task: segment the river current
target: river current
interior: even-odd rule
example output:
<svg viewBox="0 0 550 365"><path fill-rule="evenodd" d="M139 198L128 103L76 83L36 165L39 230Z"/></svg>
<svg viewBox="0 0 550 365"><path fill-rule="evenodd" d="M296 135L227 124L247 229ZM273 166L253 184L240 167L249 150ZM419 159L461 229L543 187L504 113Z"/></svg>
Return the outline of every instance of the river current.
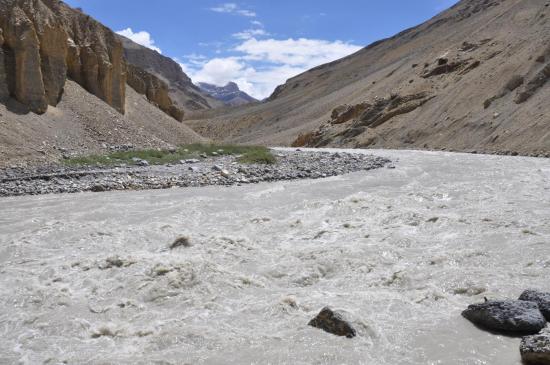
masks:
<svg viewBox="0 0 550 365"><path fill-rule="evenodd" d="M386 168L324 179L277 182L243 186L32 196L0 199L0 364L433 364L520 364L519 339L483 332L462 318L460 313L469 304L489 298L516 298L527 287L550 291L550 161L546 159L427 152L377 151L353 151L392 158L396 169ZM306 325L326 305L349 313L359 334L353 339L337 337ZM190 246L169 249L170 244L181 235L189 237Z"/></svg>

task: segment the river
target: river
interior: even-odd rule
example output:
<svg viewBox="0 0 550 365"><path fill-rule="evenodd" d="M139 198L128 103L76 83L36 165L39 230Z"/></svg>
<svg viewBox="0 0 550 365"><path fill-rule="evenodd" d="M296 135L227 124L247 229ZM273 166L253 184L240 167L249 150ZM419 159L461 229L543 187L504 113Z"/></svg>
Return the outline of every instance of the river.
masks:
<svg viewBox="0 0 550 365"><path fill-rule="evenodd" d="M519 339L482 332L460 316L467 305L488 298L516 298L526 287L550 291L550 159L407 151L354 151L392 158L397 168L387 168L316 180L289 181L230 187L179 188L154 191L88 193L0 198L0 364L487 364L520 364ZM359 334L354 339L340 338L306 325L326 304L349 313ZM192 246L169 250L169 245L180 235L188 236Z"/></svg>

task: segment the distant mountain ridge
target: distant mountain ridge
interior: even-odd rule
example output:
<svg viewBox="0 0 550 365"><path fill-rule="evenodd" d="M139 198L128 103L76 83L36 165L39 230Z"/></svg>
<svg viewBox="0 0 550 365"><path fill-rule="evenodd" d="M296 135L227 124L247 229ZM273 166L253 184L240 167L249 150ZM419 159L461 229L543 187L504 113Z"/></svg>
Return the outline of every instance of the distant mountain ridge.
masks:
<svg viewBox="0 0 550 365"><path fill-rule="evenodd" d="M201 83L203 82L197 84L201 90L214 98L223 102L224 104L232 106L238 106L247 104L255 102L259 101L246 93L240 90L237 84L233 82L229 82L224 86L219 86L207 83Z"/></svg>
<svg viewBox="0 0 550 365"><path fill-rule="evenodd" d="M146 47L142 46L123 36L117 35L123 46L125 59L131 65L152 74L164 82L167 86L168 95L176 107L186 112L214 108L224 106L217 100L209 96L193 83L189 77L184 73L180 65L172 59Z"/></svg>
<svg viewBox="0 0 550 365"><path fill-rule="evenodd" d="M378 41L347 57L319 66L292 78L277 88L265 102L226 111L209 111L186 122L202 135L229 143L245 143L318 147L403 148L509 154L550 155L550 46L550 3L546 0L463 0L422 24L403 31L390 38Z"/></svg>

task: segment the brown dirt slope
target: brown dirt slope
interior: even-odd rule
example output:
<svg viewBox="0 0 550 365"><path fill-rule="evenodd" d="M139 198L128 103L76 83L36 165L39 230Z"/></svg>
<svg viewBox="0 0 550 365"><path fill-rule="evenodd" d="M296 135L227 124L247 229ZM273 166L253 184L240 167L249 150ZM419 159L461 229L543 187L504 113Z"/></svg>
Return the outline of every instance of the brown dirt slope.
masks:
<svg viewBox="0 0 550 365"><path fill-rule="evenodd" d="M413 148L489 152L513 152L538 155L550 153L550 48L550 0L464 0L423 24L385 40L375 43L348 57L316 68L295 77L276 89L267 102L244 108L204 112L188 123L202 135L221 140L274 145L338 146L384 148Z"/></svg>
<svg viewBox="0 0 550 365"><path fill-rule="evenodd" d="M185 125L176 121L149 102L144 96L139 94L130 87L126 87L126 114L122 115L98 98L85 90L74 81L67 81L63 98L56 107L49 106L46 112L41 115L21 111L22 106L12 99L6 105L0 104L0 168L15 165L37 164L59 160L65 155L101 153L126 145L132 145L137 148L164 148L180 144L205 141Z"/></svg>

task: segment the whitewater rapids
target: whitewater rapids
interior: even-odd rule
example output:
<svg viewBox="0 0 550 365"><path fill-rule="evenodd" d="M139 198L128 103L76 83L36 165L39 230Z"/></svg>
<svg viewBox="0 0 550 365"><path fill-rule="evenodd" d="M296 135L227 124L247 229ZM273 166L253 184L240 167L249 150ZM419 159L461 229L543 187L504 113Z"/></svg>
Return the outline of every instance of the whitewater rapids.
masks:
<svg viewBox="0 0 550 365"><path fill-rule="evenodd" d="M488 298L516 298L527 287L550 291L550 163L548 159L405 151L352 151L391 158L397 166L317 180L266 183L236 187L216 187L0 198L0 364L499 364L520 364L519 339L482 332L459 315L467 305ZM326 304L345 311L357 321L358 336L353 339L340 338L306 325ZM167 248L181 234L190 237L191 247Z"/></svg>

